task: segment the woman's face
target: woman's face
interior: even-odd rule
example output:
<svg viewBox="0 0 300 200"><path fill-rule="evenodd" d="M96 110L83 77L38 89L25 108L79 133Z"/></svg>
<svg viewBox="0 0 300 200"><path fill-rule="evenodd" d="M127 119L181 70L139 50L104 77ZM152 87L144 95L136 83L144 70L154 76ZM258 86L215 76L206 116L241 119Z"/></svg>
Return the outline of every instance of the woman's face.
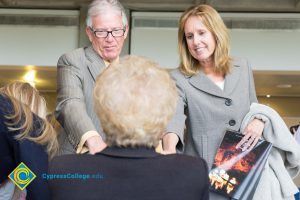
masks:
<svg viewBox="0 0 300 200"><path fill-rule="evenodd" d="M213 58L213 54L215 50L216 44L213 34L210 32L197 16L193 16L189 17L185 24L184 28L185 36L189 51L194 58L200 62L211 60Z"/></svg>

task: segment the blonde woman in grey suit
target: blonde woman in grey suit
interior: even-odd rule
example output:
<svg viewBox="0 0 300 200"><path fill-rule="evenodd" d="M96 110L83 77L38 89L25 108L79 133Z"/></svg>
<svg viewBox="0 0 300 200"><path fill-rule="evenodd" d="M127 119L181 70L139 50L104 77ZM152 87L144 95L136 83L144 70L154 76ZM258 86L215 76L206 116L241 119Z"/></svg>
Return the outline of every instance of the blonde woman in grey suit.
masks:
<svg viewBox="0 0 300 200"><path fill-rule="evenodd" d="M55 114L57 119L63 128L61 132L59 141L62 150L61 154L70 153L84 153L88 151L92 154L100 151L106 147L105 140L102 128L94 111L92 93L97 75L107 66L113 61L118 59L128 32L128 24L124 9L118 0L94 0L89 7L86 22L86 33L91 43L91 46L77 49L69 53L62 55L59 60L57 65L58 69L57 88L58 95L57 100L57 105Z"/></svg>
<svg viewBox="0 0 300 200"><path fill-rule="evenodd" d="M198 5L190 8L183 13L180 19L178 36L180 60L181 62L179 68L171 72L171 74L176 83L180 98L178 102L176 114L169 124L166 133L163 138L163 149L165 153L175 153L177 148L184 151L185 154L203 157L207 162L210 169L217 149L227 128L235 130L239 130L243 118L248 111L252 102L257 102L252 71L247 61L240 59L232 59L229 55L229 36L225 25L221 18L215 9L207 5ZM264 126L264 123L258 119L254 119L248 125L244 132L245 136L238 145L243 144L244 148L251 148L255 145L262 134ZM211 200L220 198L211 196ZM186 126L186 136L184 136L184 130Z"/></svg>

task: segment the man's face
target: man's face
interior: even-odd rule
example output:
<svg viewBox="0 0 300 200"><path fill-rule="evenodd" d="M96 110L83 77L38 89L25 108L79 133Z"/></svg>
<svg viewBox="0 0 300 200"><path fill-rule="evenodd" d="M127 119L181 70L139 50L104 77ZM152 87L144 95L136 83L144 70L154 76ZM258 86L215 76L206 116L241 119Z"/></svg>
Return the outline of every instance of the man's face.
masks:
<svg viewBox="0 0 300 200"><path fill-rule="evenodd" d="M113 37L111 33L109 33L107 37L103 38L99 38L95 36L92 30L88 27L86 28L86 32L93 47L96 52L106 61L111 62L117 58L120 54L125 40L127 36L128 30L128 26L124 27L122 21L122 16L118 15L113 12L109 12L111 13L107 13L96 16L91 18L92 20L92 27L94 31L111 31L121 29L125 29L125 31L124 36L117 37Z"/></svg>

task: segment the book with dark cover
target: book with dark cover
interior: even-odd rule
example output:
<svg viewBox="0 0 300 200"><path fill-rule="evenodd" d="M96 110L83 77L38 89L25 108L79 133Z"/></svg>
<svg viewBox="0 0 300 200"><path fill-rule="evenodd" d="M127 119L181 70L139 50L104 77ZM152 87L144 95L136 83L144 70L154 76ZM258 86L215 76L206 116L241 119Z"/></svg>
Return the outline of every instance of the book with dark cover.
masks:
<svg viewBox="0 0 300 200"><path fill-rule="evenodd" d="M260 139L257 143L253 149L244 151L240 148L236 150L236 146L240 140L245 136L239 132L227 130L219 148L217 151L211 171L209 172L210 186L210 190L221 194L230 198L239 200L244 199L252 199L253 196L270 152L272 144L266 141Z"/></svg>

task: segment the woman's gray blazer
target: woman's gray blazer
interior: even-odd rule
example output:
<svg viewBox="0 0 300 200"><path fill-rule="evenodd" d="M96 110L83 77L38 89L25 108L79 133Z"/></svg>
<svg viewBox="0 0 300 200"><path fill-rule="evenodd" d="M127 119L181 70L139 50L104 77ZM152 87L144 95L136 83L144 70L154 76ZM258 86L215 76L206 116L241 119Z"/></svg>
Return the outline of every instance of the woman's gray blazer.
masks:
<svg viewBox="0 0 300 200"><path fill-rule="evenodd" d="M185 154L199 156L205 159L210 170L214 157L222 139L226 129L239 130L243 118L249 110L251 102L257 102L253 79L253 75L250 67L247 61L242 59L234 59L231 71L225 78L224 90L222 90L214 83L202 72L192 76L185 76L177 69L171 72L171 76L175 80L178 89L179 97L176 113L167 128L167 132L174 132L179 136L180 140L178 148L184 151ZM186 125L186 134L184 137L184 131Z"/></svg>

